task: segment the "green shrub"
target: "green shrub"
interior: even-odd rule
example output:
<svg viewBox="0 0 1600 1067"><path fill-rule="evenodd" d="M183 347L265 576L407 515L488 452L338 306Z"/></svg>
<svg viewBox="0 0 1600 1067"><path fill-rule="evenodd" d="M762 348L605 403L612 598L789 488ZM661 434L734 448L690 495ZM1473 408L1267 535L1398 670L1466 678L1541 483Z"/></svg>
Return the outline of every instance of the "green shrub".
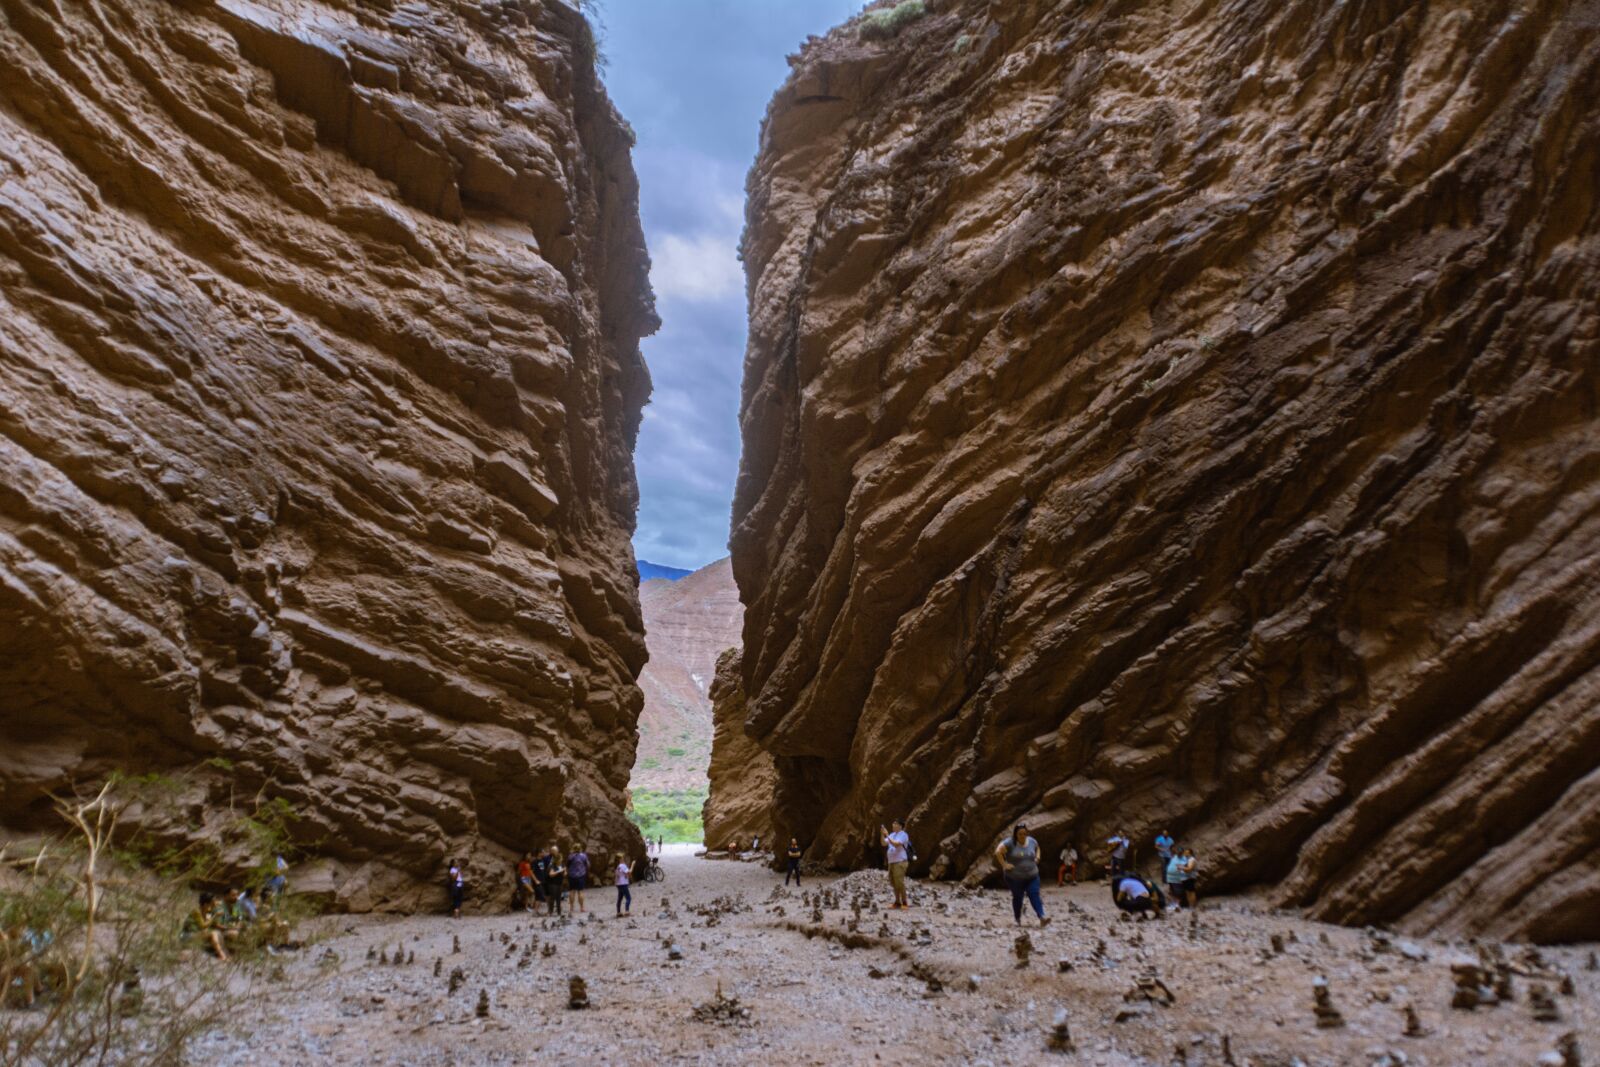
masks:
<svg viewBox="0 0 1600 1067"><path fill-rule="evenodd" d="M928 14L923 0L904 0L891 8L881 8L867 13L862 17L857 36L862 40L878 40L891 38L899 34L904 27Z"/></svg>
<svg viewBox="0 0 1600 1067"><path fill-rule="evenodd" d="M707 797L707 790L702 789L660 791L648 790L634 790L632 794L632 807L627 815L647 837L662 837L666 842L681 843L701 843L703 839L702 808Z"/></svg>

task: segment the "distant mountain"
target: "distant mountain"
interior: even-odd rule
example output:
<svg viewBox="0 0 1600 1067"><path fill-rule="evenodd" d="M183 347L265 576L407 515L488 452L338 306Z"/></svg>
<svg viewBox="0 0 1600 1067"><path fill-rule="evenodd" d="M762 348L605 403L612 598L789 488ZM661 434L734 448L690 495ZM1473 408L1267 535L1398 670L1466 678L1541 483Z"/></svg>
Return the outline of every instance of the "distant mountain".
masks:
<svg viewBox="0 0 1600 1067"><path fill-rule="evenodd" d="M677 580L647 579L640 584L640 597L650 658L637 680L646 698L639 722L640 742L630 787L636 790L705 789L712 733L712 717L709 691L719 654L741 642L742 610L729 559L722 559Z"/></svg>
<svg viewBox="0 0 1600 1067"><path fill-rule="evenodd" d="M687 576L693 572L689 570L659 565L640 559L637 564L641 582L650 579L664 579L670 581L676 581Z"/></svg>

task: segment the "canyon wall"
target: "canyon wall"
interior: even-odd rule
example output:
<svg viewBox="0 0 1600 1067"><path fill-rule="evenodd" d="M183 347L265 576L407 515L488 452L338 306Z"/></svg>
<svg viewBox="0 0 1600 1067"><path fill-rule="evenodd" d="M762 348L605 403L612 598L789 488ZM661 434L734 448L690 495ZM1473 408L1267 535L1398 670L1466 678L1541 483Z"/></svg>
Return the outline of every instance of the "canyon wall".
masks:
<svg viewBox="0 0 1600 1067"><path fill-rule="evenodd" d="M589 26L560 0L404 3L320 0L0 0L0 723L0 823L23 831L43 824L49 797L118 770L162 773L185 783L185 813L162 833L200 840L218 807L282 796L300 811L294 837L322 859L297 865L293 882L351 908L434 904L447 854L493 859L553 834L635 849L641 840L623 815L645 651L630 546L637 496L630 453L650 384L637 341L655 328L627 129L597 82Z"/></svg>
<svg viewBox="0 0 1600 1067"><path fill-rule="evenodd" d="M1090 848L1122 826L1144 841L1166 825L1197 848L1210 890L1266 887L1274 900L1335 921L1552 940L1600 937L1600 112L1600 21L1587 3L1059 0L941 0L809 41L771 105L751 177L744 251L751 309L732 547L744 616L744 730L774 757L776 826L837 866L873 859L879 822L906 816L926 874L982 878L997 838L1022 815L1050 852L1068 840Z"/></svg>
<svg viewBox="0 0 1600 1067"><path fill-rule="evenodd" d="M773 757L744 731L748 706L742 683L741 653L738 648L728 648L718 660L710 694L713 705L714 727L708 772L709 794L701 810L705 845L710 849L722 850L735 841L746 847L758 835L768 842L767 848L781 858L786 843L774 839L775 816L772 806L777 777Z"/></svg>

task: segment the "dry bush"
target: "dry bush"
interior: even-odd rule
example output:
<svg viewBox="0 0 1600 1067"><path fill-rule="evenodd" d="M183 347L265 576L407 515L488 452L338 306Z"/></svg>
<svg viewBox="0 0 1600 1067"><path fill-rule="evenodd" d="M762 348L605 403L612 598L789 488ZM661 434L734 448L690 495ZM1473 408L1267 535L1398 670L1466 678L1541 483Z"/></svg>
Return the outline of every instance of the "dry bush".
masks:
<svg viewBox="0 0 1600 1067"><path fill-rule="evenodd" d="M229 848L267 848L267 863L283 847L282 832L288 813L277 805L234 820L213 845L148 853L150 842L117 831L119 816L133 804L148 812L160 807L162 794L177 792L164 780L116 778L91 797L57 801L68 830L54 838L37 842L18 855L0 855L0 1067L106 1064L181 1065L190 1042L207 1031L238 1023L267 958L259 953L241 952L225 964L180 936L181 922L196 902L192 887L216 880L218 857Z"/></svg>

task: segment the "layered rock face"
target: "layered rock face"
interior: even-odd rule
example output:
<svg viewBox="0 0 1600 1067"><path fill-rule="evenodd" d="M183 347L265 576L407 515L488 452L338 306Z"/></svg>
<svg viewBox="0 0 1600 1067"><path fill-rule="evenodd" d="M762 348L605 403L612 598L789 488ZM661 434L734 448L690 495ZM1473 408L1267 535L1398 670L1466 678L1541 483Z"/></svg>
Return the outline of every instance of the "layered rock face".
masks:
<svg viewBox="0 0 1600 1067"><path fill-rule="evenodd" d="M418 883L436 888L446 854L517 847L555 831L631 847L639 838L622 813L641 697L632 680L646 657L629 545L637 496L630 453L649 383L636 342L655 327L626 130L594 77L592 37L578 12L554 0L400 3L347 0L3 0L0 4L0 513L0 821L27 827L49 809L44 794L112 771L195 771L213 801L282 795L300 810L297 837L331 859L296 876L352 908L411 903ZM202 835L208 800L200 796L188 832Z"/></svg>
<svg viewBox="0 0 1600 1067"><path fill-rule="evenodd" d="M745 612L746 729L776 759L778 824L837 865L874 857L877 825L903 813L931 874L980 877L1004 829L1025 815L1047 849L1168 826L1196 847L1212 890L1261 885L1322 919L1548 939L1600 937L1600 218L1599 22L1581 3L967 2L943 2L887 40L862 40L850 25L808 45L770 108L750 187L745 254L752 306L732 551Z"/></svg>
<svg viewBox="0 0 1600 1067"><path fill-rule="evenodd" d="M667 790L704 789L712 738L712 705L710 693L720 654L739 641L742 611L728 558L724 558L676 580L653 578L640 582L639 595L650 659L637 679L645 701L639 718L639 746L631 784L634 789Z"/></svg>
<svg viewBox="0 0 1600 1067"><path fill-rule="evenodd" d="M702 810L705 844L712 849L722 849L735 840L745 847L759 834L777 856L783 855L782 844L773 836L774 814L772 803L778 785L773 756L744 731L748 705L742 682L741 651L731 647L718 659L714 683L710 692L714 708L714 730L709 769L710 791Z"/></svg>

